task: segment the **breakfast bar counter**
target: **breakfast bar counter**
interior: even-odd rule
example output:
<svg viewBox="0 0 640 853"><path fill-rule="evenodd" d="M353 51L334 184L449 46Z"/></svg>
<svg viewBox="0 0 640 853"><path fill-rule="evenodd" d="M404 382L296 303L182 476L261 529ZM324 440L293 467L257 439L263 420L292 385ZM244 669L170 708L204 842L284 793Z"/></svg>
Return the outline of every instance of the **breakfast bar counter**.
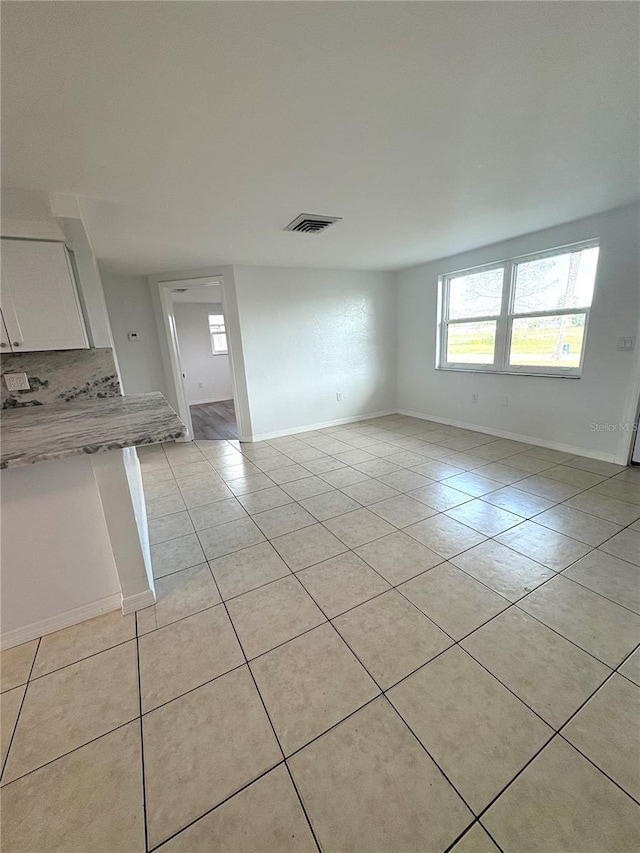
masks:
<svg viewBox="0 0 640 853"><path fill-rule="evenodd" d="M77 402L43 406L30 406L3 410L0 468L14 468L48 460L59 459L79 454L89 454L174 440L185 436L185 427L160 392L146 394L97 398Z"/></svg>
<svg viewBox="0 0 640 853"><path fill-rule="evenodd" d="M1 458L2 506L1 647L13 646L118 608L127 613L155 604L155 597L142 481L136 447L179 439L185 435L185 427L160 392L133 396L113 396L49 405L31 405L3 411Z"/></svg>

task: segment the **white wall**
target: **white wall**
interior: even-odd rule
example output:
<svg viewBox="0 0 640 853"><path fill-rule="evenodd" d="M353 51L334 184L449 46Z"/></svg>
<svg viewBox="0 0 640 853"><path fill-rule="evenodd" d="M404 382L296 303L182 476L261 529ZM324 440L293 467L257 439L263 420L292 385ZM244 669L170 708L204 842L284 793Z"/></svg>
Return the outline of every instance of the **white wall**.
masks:
<svg viewBox="0 0 640 853"><path fill-rule="evenodd" d="M254 438L378 412L396 410L396 300L393 274L389 273L239 266L234 266L234 274ZM336 401L336 392L344 393L344 402Z"/></svg>
<svg viewBox="0 0 640 853"><path fill-rule="evenodd" d="M96 484L90 456L81 455L66 459L47 461L3 472L2 517L2 647L11 646L121 606L121 590L100 496Z"/></svg>
<svg viewBox="0 0 640 853"><path fill-rule="evenodd" d="M636 336L640 312L639 207L631 206L399 272L398 277L398 402L400 411L419 413L445 420L528 437L552 444L565 445L602 458L620 460L629 446L630 434L620 430L595 432L591 423L616 424L628 416L634 380L634 353L616 351L618 336ZM580 379L549 378L436 371L437 275L509 257L530 253L594 237L600 238L600 258L594 303L591 312L583 373ZM471 404L472 393L479 394L479 404ZM503 395L509 398L508 408L500 405Z"/></svg>
<svg viewBox="0 0 640 853"><path fill-rule="evenodd" d="M228 355L212 354L208 318L209 314L222 313L222 305L218 303L190 303L182 301L174 301L174 312L180 351L180 360L185 379L184 384L187 400L190 405L232 399L231 375Z"/></svg>
<svg viewBox="0 0 640 853"><path fill-rule="evenodd" d="M104 290L98 265L93 253L87 250L74 250L72 257L79 289L79 294L91 346L115 348L112 336L104 294Z"/></svg>
<svg viewBox="0 0 640 853"><path fill-rule="evenodd" d="M147 278L142 276L128 276L114 275L103 271L102 278L104 292L124 393L128 395L153 391L160 391L167 396L167 391L157 330ZM138 341L129 341L126 334L131 331L138 331Z"/></svg>

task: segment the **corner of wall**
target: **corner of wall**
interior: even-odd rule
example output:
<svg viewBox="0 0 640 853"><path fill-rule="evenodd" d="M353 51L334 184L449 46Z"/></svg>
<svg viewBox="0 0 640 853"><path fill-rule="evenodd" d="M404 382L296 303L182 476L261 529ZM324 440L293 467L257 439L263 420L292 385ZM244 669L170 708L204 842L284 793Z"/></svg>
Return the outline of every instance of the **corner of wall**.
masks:
<svg viewBox="0 0 640 853"><path fill-rule="evenodd" d="M408 268L396 272L398 311L398 355L397 386L399 411L428 417L434 420L559 448L560 444L572 452L626 465L630 440L629 429L618 429L618 422L631 425L637 413L640 394L640 355L616 351L617 336L640 335L640 311L637 286L639 271L637 244L639 204L633 204ZM437 276L442 273L563 246L594 237L600 238L601 248L596 294L590 318L585 369L580 380L481 373L436 371L435 365L435 327L437 323ZM471 408L472 394L480 394L480 404ZM611 425L611 430L594 431L594 425ZM509 408L499 408L504 397Z"/></svg>

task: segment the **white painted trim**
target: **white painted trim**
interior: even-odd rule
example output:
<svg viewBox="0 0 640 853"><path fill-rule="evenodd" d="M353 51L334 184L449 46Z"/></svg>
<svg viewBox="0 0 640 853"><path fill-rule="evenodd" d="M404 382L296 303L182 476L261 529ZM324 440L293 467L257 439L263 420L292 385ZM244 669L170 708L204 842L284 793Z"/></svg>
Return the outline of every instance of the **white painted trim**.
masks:
<svg viewBox="0 0 640 853"><path fill-rule="evenodd" d="M156 603L156 597L154 591L150 589L148 590L134 594L122 599L122 611L124 615L126 615L153 605Z"/></svg>
<svg viewBox="0 0 640 853"><path fill-rule="evenodd" d="M116 593L108 597L101 599L29 625L2 634L0 641L0 647L4 650L40 637L63 629L122 607L122 597L120 593Z"/></svg>
<svg viewBox="0 0 640 853"><path fill-rule="evenodd" d="M600 240L596 237L559 247L504 259L493 264L484 264L461 271L442 274L438 278L438 357L436 369L483 373L570 378L581 378L588 335L590 312L598 290L598 262L596 262L596 272L591 305L583 307L557 309L550 311L515 312L514 308L517 270L518 265L535 260L553 257L600 247ZM522 318L552 317L579 313L586 315L579 363L578 367L570 368L523 365L513 365L509 363L510 343L513 321ZM502 268L503 274L500 313L474 318L468 317L456 319L449 316L450 291L451 280L461 274L467 275ZM491 365L468 363L450 363L446 361L448 329L449 325L495 320L496 328L494 347L494 359Z"/></svg>
<svg viewBox="0 0 640 853"><path fill-rule="evenodd" d="M221 285L222 307L226 326L229 364L238 431L241 436L250 435L252 429L244 361L244 357L234 275L232 265L222 267L152 275L148 277L160 341L168 395L176 404L178 413L188 428L188 434L183 441L193 441L193 429L180 366L179 348L173 312L173 302L170 296L171 286L178 284L182 287L199 287L204 284L215 283Z"/></svg>
<svg viewBox="0 0 640 853"><path fill-rule="evenodd" d="M359 421L397 414L397 410L387 410L378 412L359 414L345 418L322 422L311 425L300 426L284 430L255 435L248 438L240 438L240 442L256 442L312 431Z"/></svg>
<svg viewBox="0 0 640 853"><path fill-rule="evenodd" d="M188 438L193 440L193 428L189 406L184 385L183 370L181 363L180 348L174 309L174 305L171 294L174 281L158 281L157 285L162 313L162 320L165 337L168 347L170 366L178 403L178 412L187 427ZM224 301L224 292L222 276L212 277L205 279L187 280L179 282L181 286L191 287L214 283L220 285Z"/></svg>
<svg viewBox="0 0 640 853"><path fill-rule="evenodd" d="M399 409L398 414L480 432L489 435L512 440L582 456L609 462L615 461L614 454L602 453L575 446L510 432L462 421L449 419L410 410ZM470 449L469 453L474 452Z"/></svg>
<svg viewBox="0 0 640 853"><path fill-rule="evenodd" d="M189 406L197 405L201 405L211 403L223 402L228 400L228 397L223 397L221 398L210 398L198 400L188 401Z"/></svg>
<svg viewBox="0 0 640 853"><path fill-rule="evenodd" d="M635 425L640 423L640 319L638 325L632 373L622 418L622 422ZM617 464L628 465L633 455L636 435L632 429L625 432L621 431L614 460Z"/></svg>

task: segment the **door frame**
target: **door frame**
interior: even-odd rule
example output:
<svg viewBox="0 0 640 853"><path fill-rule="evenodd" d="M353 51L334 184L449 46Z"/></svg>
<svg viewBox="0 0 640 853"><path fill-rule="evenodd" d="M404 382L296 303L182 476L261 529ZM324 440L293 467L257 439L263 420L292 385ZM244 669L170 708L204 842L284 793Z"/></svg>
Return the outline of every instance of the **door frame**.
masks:
<svg viewBox="0 0 640 853"><path fill-rule="evenodd" d="M636 334L631 375L627 397L622 419L624 429L620 431L619 437L618 448L614 461L619 464L630 465L634 454L637 435L640 430L640 321L639 319Z"/></svg>
<svg viewBox="0 0 640 853"><path fill-rule="evenodd" d="M184 388L175 315L171 293L178 286L182 288L195 288L210 284L220 285L227 338L232 390L239 441L252 441L252 431L238 310L232 270L227 268L206 274L199 271L189 274L172 273L150 276L149 280L155 309L169 395L176 406L179 415L187 427L187 434L183 441L193 441L193 428L189 406Z"/></svg>

